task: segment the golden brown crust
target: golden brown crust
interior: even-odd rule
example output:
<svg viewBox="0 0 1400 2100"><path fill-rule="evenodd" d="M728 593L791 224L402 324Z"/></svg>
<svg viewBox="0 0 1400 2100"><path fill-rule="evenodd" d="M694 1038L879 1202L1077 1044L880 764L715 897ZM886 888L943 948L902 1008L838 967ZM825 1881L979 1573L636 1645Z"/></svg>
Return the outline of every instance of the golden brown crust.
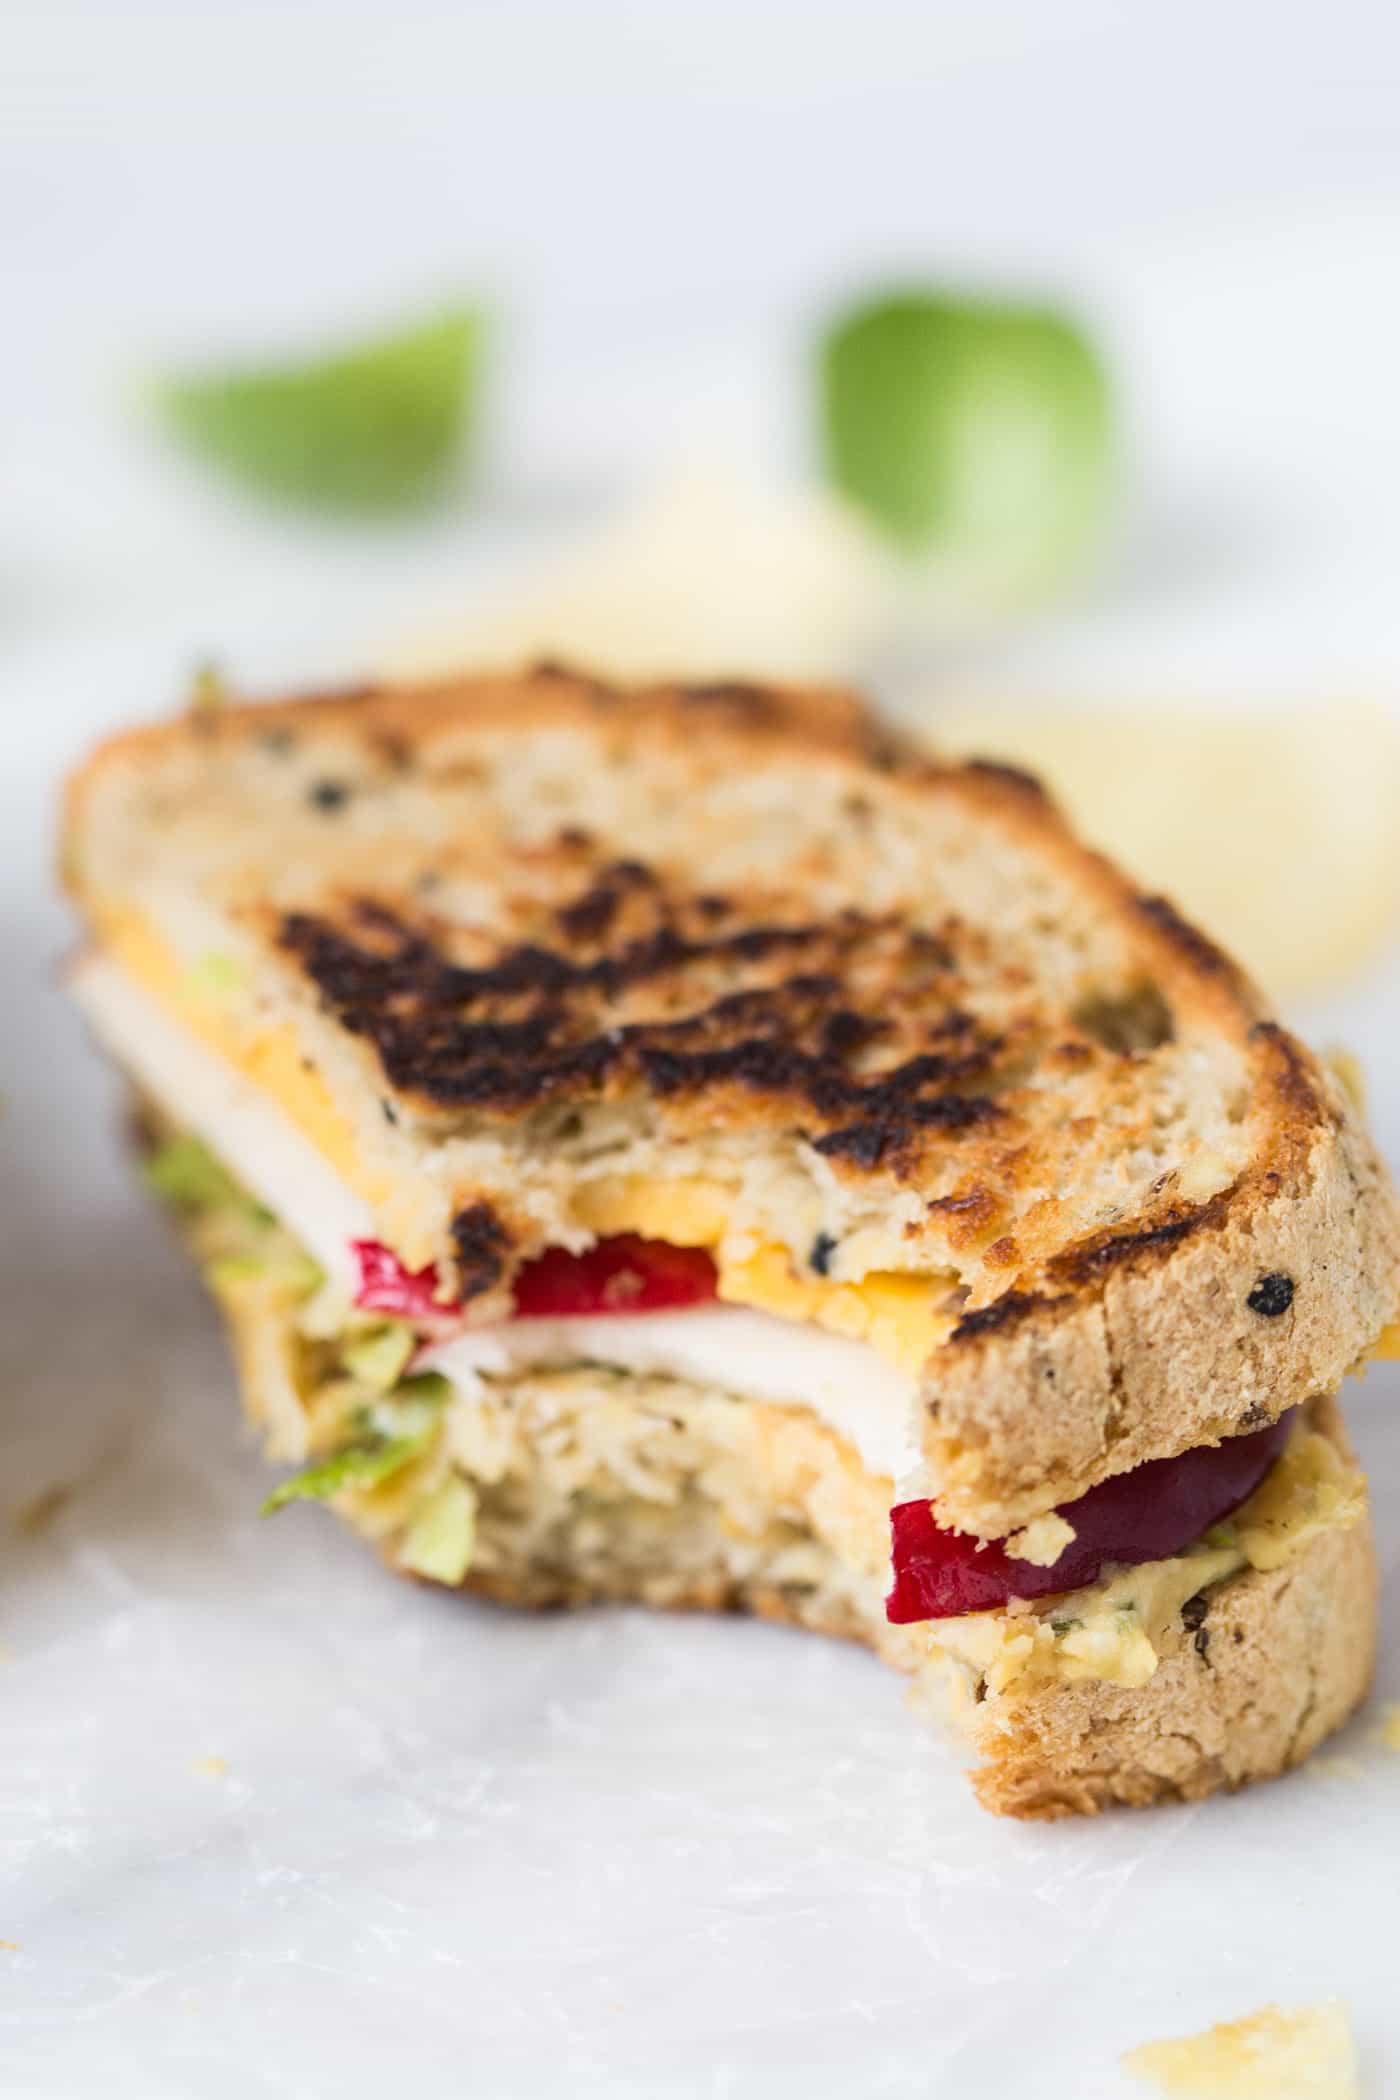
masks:
<svg viewBox="0 0 1400 2100"><path fill-rule="evenodd" d="M1181 1629L1148 1685L1131 1691L1098 1682L1052 1685L1017 1701L998 1728L991 1707L977 1709L973 1735L985 1761L972 1780L983 1804L999 1813L1046 1819L1096 1812L1115 1803L1139 1806L1172 1799L1191 1800L1293 1769L1360 1704L1369 1686L1374 1658L1377 1578L1372 1530L1369 1521L1323 1532L1278 1570L1244 1572L1204 1594L1199 1621ZM1335 1404L1316 1409L1315 1424L1351 1455Z"/></svg>
<svg viewBox="0 0 1400 2100"><path fill-rule="evenodd" d="M630 692L548 665L530 673L221 709L115 739L70 784L67 862L75 894L100 919L110 876L94 841L139 831L145 873L165 815L208 799L253 861L210 880L285 973L306 1027L330 1031L360 1093L427 1144L458 1130L523 1131L539 1114L643 1103L663 1142L785 1138L800 1149L834 1207L898 1224L900 1260L956 1278L962 1321L927 1369L926 1449L944 1519L995 1536L1126 1467L1246 1428L1340 1382L1400 1300L1400 1215L1383 1168L1328 1074L1274 1022L1244 975L1162 899L1147 898L1076 840L1033 780L988 760L949 766L891 737L847 694L713 684ZM675 853L633 854L624 819L584 832L569 813L550 835L463 837L441 823L425 859L416 820L465 796L483 763L527 769L520 800L534 814L568 779L528 775L544 737L568 731L572 766L623 794L664 780ZM521 1178L512 1164L454 1185L439 1248L465 1290L489 1294L549 1231L545 1204L519 1201ZM726 804L726 821L775 834L771 872L714 888L686 846L700 806L762 778L785 786L788 804ZM922 829L1001 866L979 909L922 909L922 868L902 893L888 870L916 852ZM1185 1046L1215 1066L1219 1161L1198 1188L1159 1131L1168 1113L1197 1135ZM449 915L414 878L441 876L511 892L488 933L463 909ZM228 785L255 752L269 754L268 794L306 761L257 858L258 785ZM1047 917L1073 900L1075 926L1039 971L1034 890ZM802 829L801 814L823 798L837 832ZM415 821L374 814L411 790ZM850 838L872 839L855 894ZM361 830L339 836L348 797Z"/></svg>

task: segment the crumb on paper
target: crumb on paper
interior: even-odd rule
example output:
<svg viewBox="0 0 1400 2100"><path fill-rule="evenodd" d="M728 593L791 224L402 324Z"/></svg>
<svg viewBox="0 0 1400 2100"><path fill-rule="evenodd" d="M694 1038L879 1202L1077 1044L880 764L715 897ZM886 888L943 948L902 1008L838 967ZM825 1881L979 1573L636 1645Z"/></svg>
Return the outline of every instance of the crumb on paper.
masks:
<svg viewBox="0 0 1400 2100"><path fill-rule="evenodd" d="M1222 2023L1198 2035L1144 2045L1123 2055L1124 2069L1180 2100L1359 2100L1357 2061L1347 2008L1339 1999L1287 2011L1273 2004L1238 2020Z"/></svg>
<svg viewBox="0 0 1400 2100"><path fill-rule="evenodd" d="M1380 1715L1375 1727L1370 1738L1391 1750L1400 1752L1400 1701L1389 1701L1381 1708Z"/></svg>
<svg viewBox="0 0 1400 2100"><path fill-rule="evenodd" d="M70 1484L54 1483L40 1491L14 1513L12 1521L14 1530L20 1535L27 1538L37 1537L47 1530L69 1504L74 1491Z"/></svg>
<svg viewBox="0 0 1400 2100"><path fill-rule="evenodd" d="M1076 1537L1074 1529L1062 1516L1052 1513L1038 1518L1005 1540L1004 1549L1009 1556L1041 1568L1052 1567Z"/></svg>
<svg viewBox="0 0 1400 2100"><path fill-rule="evenodd" d="M193 1770L205 1776L216 1778L226 1777L229 1769L227 1760L219 1755L205 1755L194 1760Z"/></svg>
<svg viewBox="0 0 1400 2100"><path fill-rule="evenodd" d="M0 1938L0 1950L17 1952L22 1951L20 1942L13 1940Z"/></svg>
<svg viewBox="0 0 1400 2100"><path fill-rule="evenodd" d="M1311 1778L1331 1782L1355 1783L1364 1777L1366 1768L1360 1760L1345 1753L1324 1754L1311 1757L1303 1768Z"/></svg>

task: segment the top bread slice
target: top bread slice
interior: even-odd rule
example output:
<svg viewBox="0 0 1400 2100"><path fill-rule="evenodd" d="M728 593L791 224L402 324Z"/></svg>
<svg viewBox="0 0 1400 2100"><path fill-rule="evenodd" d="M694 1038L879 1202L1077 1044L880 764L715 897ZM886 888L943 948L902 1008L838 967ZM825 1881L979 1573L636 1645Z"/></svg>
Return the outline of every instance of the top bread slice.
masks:
<svg viewBox="0 0 1400 2100"><path fill-rule="evenodd" d="M729 1247L784 1248L794 1278L844 1283L916 1275L936 1310L921 1371L927 1486L945 1522L995 1537L1124 1468L1252 1428L1340 1383L1400 1302L1400 1212L1375 1150L1335 1078L1284 1031L1240 971L1162 898L1145 896L1073 836L1034 779L991 761L950 765L895 739L848 696L727 684L626 691L543 665L525 674L199 711L107 743L70 784L64 871L98 941L208 1021L211 958L219 981L217 1029L256 1070L296 1080L388 1242L414 1267L435 1259L483 1318L503 1309L515 1265L543 1245L629 1227L674 1237L654 1196L721 1206Z"/></svg>

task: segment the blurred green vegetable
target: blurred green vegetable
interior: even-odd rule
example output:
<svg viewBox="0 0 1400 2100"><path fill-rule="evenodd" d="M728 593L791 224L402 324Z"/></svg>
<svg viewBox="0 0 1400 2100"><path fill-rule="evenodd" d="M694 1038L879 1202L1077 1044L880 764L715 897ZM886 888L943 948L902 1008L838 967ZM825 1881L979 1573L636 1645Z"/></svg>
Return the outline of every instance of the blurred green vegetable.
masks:
<svg viewBox="0 0 1400 2100"><path fill-rule="evenodd" d="M157 406L169 427L205 458L261 493L316 508L349 512L401 511L429 502L445 488L472 433L484 320L478 308L456 307L418 325L312 361L294 365L169 378L157 387Z"/></svg>
<svg viewBox="0 0 1400 2100"><path fill-rule="evenodd" d="M910 555L938 557L983 596L1014 599L1050 586L1081 558L1108 510L1113 464L1113 422L1109 380L1092 342L1067 316L1048 308L905 291L860 304L837 317L821 341L820 403L828 470L834 483Z"/></svg>
<svg viewBox="0 0 1400 2100"><path fill-rule="evenodd" d="M400 1548L400 1564L407 1570L446 1584L459 1584L469 1569L475 1548L477 1500L470 1483L454 1473L441 1482L415 1514Z"/></svg>
<svg viewBox="0 0 1400 2100"><path fill-rule="evenodd" d="M365 1438L283 1480L263 1501L259 1514L268 1515L296 1500L325 1500L349 1487L367 1488L379 1485L420 1455L424 1441L415 1435L394 1439Z"/></svg>
<svg viewBox="0 0 1400 2100"><path fill-rule="evenodd" d="M143 1160L141 1172L147 1187L172 1207L182 1210L224 1209L255 1222L269 1222L269 1214L233 1180L223 1165L199 1139L189 1133L169 1138Z"/></svg>
<svg viewBox="0 0 1400 2100"><path fill-rule="evenodd" d="M440 1422L442 1410L452 1392L448 1381L438 1373L426 1373L404 1379L392 1394L359 1411L357 1433L335 1453L317 1460L280 1483L263 1501L258 1514L266 1516L297 1500L325 1500L347 1488L375 1488L427 1452Z"/></svg>

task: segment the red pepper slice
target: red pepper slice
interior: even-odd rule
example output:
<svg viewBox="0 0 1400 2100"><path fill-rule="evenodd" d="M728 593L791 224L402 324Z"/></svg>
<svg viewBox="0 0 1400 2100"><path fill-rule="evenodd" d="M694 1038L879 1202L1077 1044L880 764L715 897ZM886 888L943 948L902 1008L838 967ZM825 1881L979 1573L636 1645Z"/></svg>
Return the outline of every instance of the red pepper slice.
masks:
<svg viewBox="0 0 1400 2100"><path fill-rule="evenodd" d="M710 1255L702 1249L681 1247L635 1235L620 1235L599 1241L579 1254L552 1247L522 1267L514 1283L514 1316L523 1318L570 1317L675 1309L708 1301L716 1296L716 1270ZM431 1267L411 1273L383 1243L359 1239L351 1243L360 1273L354 1301L358 1307L404 1319L436 1331L460 1324L460 1311L437 1298L437 1275Z"/></svg>
<svg viewBox="0 0 1400 2100"><path fill-rule="evenodd" d="M514 1310L517 1318L560 1318L677 1309L714 1299L717 1285L715 1265L705 1249L681 1247L627 1233L601 1240L578 1254L552 1247L524 1266L514 1281Z"/></svg>
<svg viewBox="0 0 1400 2100"><path fill-rule="evenodd" d="M453 1316L453 1308L437 1298L438 1280L434 1267L411 1273L391 1250L375 1240L355 1240L350 1243L360 1273L354 1301L358 1308L436 1327Z"/></svg>
<svg viewBox="0 0 1400 2100"><path fill-rule="evenodd" d="M1002 1541L980 1544L974 1537L940 1527L927 1500L903 1502L891 1511L894 1581L885 1609L890 1623L904 1624L997 1608L1013 1597L1030 1599L1067 1591L1095 1581L1107 1564L1131 1565L1172 1556L1193 1543L1252 1494L1280 1454L1293 1426L1290 1416L1261 1430L1142 1465L1105 1481L1056 1512L1073 1526L1076 1536L1053 1566L1045 1568L1008 1556Z"/></svg>

